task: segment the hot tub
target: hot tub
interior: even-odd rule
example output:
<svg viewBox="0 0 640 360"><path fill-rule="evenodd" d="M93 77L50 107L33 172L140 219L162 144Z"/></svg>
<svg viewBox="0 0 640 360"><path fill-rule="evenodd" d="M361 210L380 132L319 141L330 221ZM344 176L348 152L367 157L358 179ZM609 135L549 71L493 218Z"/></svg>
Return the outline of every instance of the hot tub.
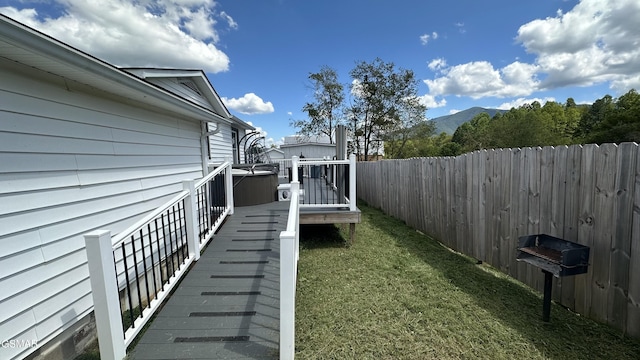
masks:
<svg viewBox="0 0 640 360"><path fill-rule="evenodd" d="M234 206L248 206L269 203L277 200L278 172L269 167L259 166L243 166L238 168L234 167L232 172L234 188Z"/></svg>

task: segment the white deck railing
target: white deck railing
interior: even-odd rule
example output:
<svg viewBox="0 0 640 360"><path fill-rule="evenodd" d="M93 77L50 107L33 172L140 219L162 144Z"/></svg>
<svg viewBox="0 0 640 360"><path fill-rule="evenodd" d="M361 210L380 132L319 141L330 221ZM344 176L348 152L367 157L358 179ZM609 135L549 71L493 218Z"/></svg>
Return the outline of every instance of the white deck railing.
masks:
<svg viewBox="0 0 640 360"><path fill-rule="evenodd" d="M296 156L292 156L292 169L297 169L292 172L292 181L298 181L302 190L302 202L300 206L303 208L347 208L351 211L357 211L356 202L356 158L355 154L351 154L348 160L331 160L301 159ZM302 175L302 179L298 178Z"/></svg>
<svg viewBox="0 0 640 360"><path fill-rule="evenodd" d="M281 232L279 237L280 239L280 360L293 360L295 351L295 299L297 279L297 267L299 256L299 221L300 197L299 184L296 180L291 183L291 196L286 230Z"/></svg>
<svg viewBox="0 0 640 360"><path fill-rule="evenodd" d="M123 359L126 354L126 348L149 320L183 275L190 264L199 259L200 253L227 215L233 214L233 196L232 163L228 160L198 182L187 180L183 182L183 190L164 205L155 210L133 225L112 238L109 230L99 230L85 235L85 240L101 359Z"/></svg>

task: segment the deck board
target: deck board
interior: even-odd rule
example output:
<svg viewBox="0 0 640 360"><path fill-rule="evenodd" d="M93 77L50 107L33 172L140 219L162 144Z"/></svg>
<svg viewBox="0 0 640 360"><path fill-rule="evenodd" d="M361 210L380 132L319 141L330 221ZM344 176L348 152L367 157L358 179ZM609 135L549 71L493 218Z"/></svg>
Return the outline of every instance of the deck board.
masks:
<svg viewBox="0 0 640 360"><path fill-rule="evenodd" d="M288 213L289 202L274 202L267 204L236 208L234 215L230 216L158 314L129 355L129 359L278 359L279 324L279 232L285 230Z"/></svg>

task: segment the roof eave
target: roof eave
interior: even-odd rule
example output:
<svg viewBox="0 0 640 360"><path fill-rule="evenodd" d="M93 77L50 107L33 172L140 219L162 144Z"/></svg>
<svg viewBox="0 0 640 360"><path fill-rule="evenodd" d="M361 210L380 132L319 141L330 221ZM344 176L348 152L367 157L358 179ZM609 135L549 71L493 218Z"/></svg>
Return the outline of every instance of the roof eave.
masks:
<svg viewBox="0 0 640 360"><path fill-rule="evenodd" d="M215 118L215 120L230 121L207 109L199 107L174 94L141 79L108 63L70 46L10 18L0 13L0 37L15 48L30 52L40 59L34 59L33 63L28 63L23 59L18 62L59 76L63 76L47 68L47 62L53 69L53 63L58 68L72 69L79 76L75 79L68 73L63 77L73 81L77 81L108 92L113 92L114 85L139 92L140 96L136 100L180 114L199 121L210 122ZM95 78L94 83L87 83L85 76L81 81L81 75L92 74ZM10 55L2 55L10 59Z"/></svg>

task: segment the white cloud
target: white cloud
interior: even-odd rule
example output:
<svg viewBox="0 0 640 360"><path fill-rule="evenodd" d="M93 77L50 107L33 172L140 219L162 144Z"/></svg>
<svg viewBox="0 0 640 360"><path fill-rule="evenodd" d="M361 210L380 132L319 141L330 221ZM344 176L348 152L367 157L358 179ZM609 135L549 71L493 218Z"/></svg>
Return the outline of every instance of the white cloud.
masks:
<svg viewBox="0 0 640 360"><path fill-rule="evenodd" d="M288 112L287 113L288 116L292 116L294 114L290 111Z"/></svg>
<svg viewBox="0 0 640 360"><path fill-rule="evenodd" d="M466 31L464 23L460 22L454 24L455 27L458 28L459 33L463 34L467 32Z"/></svg>
<svg viewBox="0 0 640 360"><path fill-rule="evenodd" d="M477 61L448 67L442 58L433 60L428 64L430 69L439 73L435 78L424 80L433 96L454 95L476 98L489 97L515 97L528 96L535 92L569 86L587 86L606 83L620 94L632 88L640 88L640 32L637 27L640 22L640 2L636 0L581 0L575 7L566 13L558 11L553 17L535 20L521 26L515 39L527 52L536 56L533 63L514 62L502 68L496 68L488 61ZM456 26L463 31L465 25L459 22Z"/></svg>
<svg viewBox="0 0 640 360"><path fill-rule="evenodd" d="M229 27L233 29L237 29L238 27L238 25L231 16L230 16L224 11L223 10L220 14L221 17L228 23Z"/></svg>
<svg viewBox="0 0 640 360"><path fill-rule="evenodd" d="M452 115L457 113L461 111L462 110L456 109L451 109L450 111L449 109L449 114Z"/></svg>
<svg viewBox="0 0 640 360"><path fill-rule="evenodd" d="M636 0L582 0L570 11L566 13L558 12L555 17L535 20L521 26L516 38L528 52L537 55L537 62L540 66L540 72L546 74L546 78L541 84L541 88L553 88L572 85L583 86L598 83L609 82L613 88L640 84L636 80L629 83L627 79L640 76L640 69L637 65L640 61L640 33L637 29L640 21L640 3ZM622 91L628 91L628 87Z"/></svg>
<svg viewBox="0 0 640 360"><path fill-rule="evenodd" d="M443 58L436 58L438 59L433 59L430 63L429 61L428 68L431 69L433 71L437 71L447 67L447 64L445 59Z"/></svg>
<svg viewBox="0 0 640 360"><path fill-rule="evenodd" d="M542 99L540 98L519 98L512 101L501 104L496 108L503 110L509 110L512 108L518 108L526 104L530 104L536 101L542 105L543 105L547 102L551 101L555 101L555 98L551 97L546 97Z"/></svg>
<svg viewBox="0 0 640 360"><path fill-rule="evenodd" d="M490 96L504 97L511 96L521 96L530 94L532 88L536 86L535 72L536 66L515 62L500 70L495 69L491 63L484 61L478 61L440 69L444 76L431 80L424 81L429 88L432 95L461 95L479 98Z"/></svg>
<svg viewBox="0 0 640 360"><path fill-rule="evenodd" d="M243 97L239 98L230 98L222 97L223 102L227 107L231 109L247 115L272 113L274 112L274 108L271 102L264 102L260 97L253 93L246 93Z"/></svg>
<svg viewBox="0 0 640 360"><path fill-rule="evenodd" d="M419 101L429 109L435 108L442 107L446 106L446 99L442 99L439 101L433 96L429 94L424 94L426 95L419 96Z"/></svg>
<svg viewBox="0 0 640 360"><path fill-rule="evenodd" d="M219 39L216 18L221 17L233 28L235 23L230 21L228 15L218 14L215 9L216 3L212 0L140 0L135 2L123 0L56 0L55 5L64 9L61 16L52 17L44 11L48 9L35 1L19 9L14 7L1 7L0 12L14 19L117 66L141 66L202 69L214 73L229 70L229 57L215 46Z"/></svg>
<svg viewBox="0 0 640 360"><path fill-rule="evenodd" d="M432 32L432 34L424 34L419 37L420 40L422 45L427 45L428 43L431 39L436 40L438 37L438 33L436 32Z"/></svg>

